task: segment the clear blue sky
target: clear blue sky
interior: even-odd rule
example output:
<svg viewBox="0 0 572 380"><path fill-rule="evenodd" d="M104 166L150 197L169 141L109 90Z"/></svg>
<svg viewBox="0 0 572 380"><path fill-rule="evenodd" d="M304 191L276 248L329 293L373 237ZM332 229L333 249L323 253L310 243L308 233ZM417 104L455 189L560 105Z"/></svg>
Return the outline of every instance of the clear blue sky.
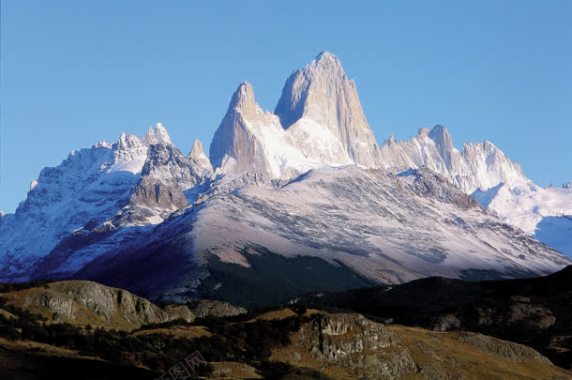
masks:
<svg viewBox="0 0 572 380"><path fill-rule="evenodd" d="M465 141L491 140L522 165L527 175L542 185L572 180L572 1L502 1L296 1L153 1L1 0L1 94L0 210L13 211L42 167L58 165L72 149L89 146L99 140L115 141L122 130L141 134L158 120L164 122L177 146L187 153L194 138L200 138L207 147L238 83L247 79L253 84L258 101L265 108L273 110L287 75L312 59L320 50L330 50L340 58L349 76L356 80L364 109L379 142L393 132L400 140L415 134L418 129L440 123L448 126L458 147Z"/></svg>

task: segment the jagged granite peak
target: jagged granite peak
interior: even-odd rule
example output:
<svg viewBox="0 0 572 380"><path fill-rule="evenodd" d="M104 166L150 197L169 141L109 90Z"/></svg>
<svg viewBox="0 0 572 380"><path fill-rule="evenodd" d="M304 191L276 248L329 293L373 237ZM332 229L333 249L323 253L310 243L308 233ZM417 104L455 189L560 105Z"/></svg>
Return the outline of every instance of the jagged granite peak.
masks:
<svg viewBox="0 0 572 380"><path fill-rule="evenodd" d="M479 189L489 189L501 183L516 185L532 182L524 174L518 164L511 160L498 148L493 144L487 141L477 144L465 143L461 152L456 149L447 128L437 125L431 129L423 128L418 131L417 135L408 140L402 141L387 141L379 147L380 162L383 167L403 170L425 166L448 179L466 193L470 194Z"/></svg>
<svg viewBox="0 0 572 380"><path fill-rule="evenodd" d="M353 162L370 167L376 165L376 152L377 144L361 106L354 81L348 79L338 58L328 51L321 53L311 62L302 69L293 73L287 80L275 110L285 128L292 128L297 127L303 129L313 127L301 120L308 119L329 129L333 135L341 141L343 147Z"/></svg>
<svg viewBox="0 0 572 380"><path fill-rule="evenodd" d="M21 203L15 213L2 218L0 225L0 270L7 278L18 279L36 261L58 247L68 236L99 228L120 215L118 227L126 218L126 207L133 207L134 201L141 197L142 188L149 188L149 183L158 184L164 175L165 182L175 182L178 191L185 191L197 181L201 170L180 153L172 153L168 157L182 156L186 163L177 169L173 163L178 161L170 158L162 161L157 153L177 150L171 143L165 128L158 124L143 138L123 132L116 143L100 142L89 148L72 151L59 166L44 168L32 185L25 201ZM135 224L142 225L161 222L166 215L173 212L173 205L164 203L165 194L164 185L156 191L154 214L148 214L146 218L139 218ZM186 205L177 192L173 191L174 206ZM149 154L157 159L145 167ZM166 210L157 210L163 206Z"/></svg>
<svg viewBox="0 0 572 380"><path fill-rule="evenodd" d="M255 96L253 86L247 81L243 81L239 86L233 95L229 107L231 109L240 110L240 112L248 116L252 116L261 111L261 107L257 104Z"/></svg>
<svg viewBox="0 0 572 380"><path fill-rule="evenodd" d="M155 144L149 147L146 160L141 173L141 177L130 199L128 206L122 212L122 223L128 225L146 225L159 223L168 218L170 214L177 210L185 208L190 204L186 192L202 181L204 177L204 166L198 166L188 157L184 156L180 150L173 145Z"/></svg>
<svg viewBox="0 0 572 380"><path fill-rule="evenodd" d="M202 174L203 176L207 176L213 174L213 168L210 161L208 157L204 152L203 144L199 139L195 139L191 150L188 157L191 161Z"/></svg>
<svg viewBox="0 0 572 380"><path fill-rule="evenodd" d="M126 150L139 147L145 145L142 139L135 135L124 132L120 134L120 136L116 144L117 144L117 148L124 150Z"/></svg>
<svg viewBox="0 0 572 380"><path fill-rule="evenodd" d="M143 139L143 141L146 145L161 144L171 145L172 143L171 139L166 128L165 128L161 122L159 122L153 127L148 129Z"/></svg>
<svg viewBox="0 0 572 380"><path fill-rule="evenodd" d="M436 144L439 148L440 151L449 152L453 151L454 147L453 143L452 138L447 128L441 125L435 125L428 133L428 135Z"/></svg>
<svg viewBox="0 0 572 380"><path fill-rule="evenodd" d="M210 160L215 168L221 167L223 163L232 160L235 172L249 169L266 171L268 165L262 153L262 147L253 129L257 123L264 125L271 122L256 102L252 86L247 82L242 82L232 96L227 113L215 133L209 149Z"/></svg>
<svg viewBox="0 0 572 380"><path fill-rule="evenodd" d="M452 168L459 163L455 162L456 156L455 154L456 150L453 144L452 138L447 128L441 125L436 125L429 131L428 136L430 138L434 141L438 151L441 157L444 161L447 167Z"/></svg>

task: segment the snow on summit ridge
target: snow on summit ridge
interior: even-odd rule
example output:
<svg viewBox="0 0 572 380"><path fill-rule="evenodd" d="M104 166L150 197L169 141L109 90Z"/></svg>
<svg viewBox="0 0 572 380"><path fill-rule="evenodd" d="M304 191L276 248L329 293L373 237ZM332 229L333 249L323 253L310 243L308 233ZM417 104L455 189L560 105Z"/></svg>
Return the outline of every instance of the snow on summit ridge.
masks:
<svg viewBox="0 0 572 380"><path fill-rule="evenodd" d="M355 82L348 78L339 59L332 52L324 51L301 69L294 71L286 81L274 112L265 111L257 104L252 86L244 81L233 94L227 112L215 134L209 150L212 164L216 168L220 166L223 173L260 172L278 178L290 178L311 169L327 166L341 166L352 164L370 168L386 168L396 170L404 170L426 166L443 176L469 194L478 189L489 189L501 182L516 185L530 182L519 167L494 145L486 141L480 144L465 144L462 151L457 150L446 127L437 125L431 129L421 128L416 136L406 141L390 140L378 145L361 106Z"/></svg>
<svg viewBox="0 0 572 380"><path fill-rule="evenodd" d="M329 260L334 256L360 273L378 279L377 269L390 270L395 281L417 277L430 263L433 269L425 274L457 275L466 268L514 270L518 273L547 273L568 262L530 237L502 224L502 220L477 206L468 194L476 194L483 204L506 218L503 210L520 208L528 216L538 203L524 201L541 197L545 205L525 230L531 235L539 219L558 212L561 217L568 215L560 200L570 198L568 189L559 189L558 203L551 192L537 193L536 198L525 195L537 189L517 165L492 143L466 144L458 151L446 127L423 128L409 140L396 141L393 137L378 145L361 106L355 82L347 76L338 57L326 51L287 78L274 112L262 108L257 102L252 84L243 81L233 93L227 110L212 138L208 158L199 139L194 141L190 152L185 155L173 144L166 128L159 122L141 137L123 132L116 143L102 143L74 152L56 168L44 168L15 214L2 215L0 225L0 278L18 280L27 278L32 265L43 274L67 276L108 254L129 262L132 254L146 263L151 259L158 266L168 262L162 254L181 254L185 261L208 251L229 262L244 263L248 260L232 249L251 242L279 254L302 252ZM548 219L544 231L553 225L561 229L567 221ZM522 228L520 212L505 220ZM143 259L137 254L147 249L153 253ZM377 265L372 267L372 252L378 252ZM523 258L517 255L521 250L530 256ZM162 279L172 276L169 268ZM106 265L95 269L105 273ZM424 238L416 240L422 230Z"/></svg>
<svg viewBox="0 0 572 380"><path fill-rule="evenodd" d="M309 130L316 123L328 129L340 142L347 155L354 163L366 166L374 166L376 162L376 149L377 145L374 135L369 126L360 103L355 82L347 77L339 59L330 52L326 51L319 54L316 58L302 69L294 72L287 80L275 110L285 128L299 128L302 133L312 134Z"/></svg>
<svg viewBox="0 0 572 380"><path fill-rule="evenodd" d="M167 130L160 121L153 128L149 128L143 139L143 140L146 145L161 144L169 145L173 143L172 142Z"/></svg>
<svg viewBox="0 0 572 380"><path fill-rule="evenodd" d="M323 52L301 70L294 72L286 82L280 99L274 113L263 110L256 102L252 86L247 82L242 83L233 95L227 112L215 134L209 152L214 168L223 166L223 162L232 162L222 171L238 173L251 170L277 177L291 177L317 167L356 164L372 167L376 165L376 142L361 107L354 82L347 78L339 60L330 52Z"/></svg>

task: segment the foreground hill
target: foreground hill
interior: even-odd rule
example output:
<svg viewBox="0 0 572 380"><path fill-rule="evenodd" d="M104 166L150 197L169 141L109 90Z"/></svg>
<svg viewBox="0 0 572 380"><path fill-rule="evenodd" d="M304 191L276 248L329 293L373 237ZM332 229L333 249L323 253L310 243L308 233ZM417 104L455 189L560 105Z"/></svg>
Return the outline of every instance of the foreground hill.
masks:
<svg viewBox="0 0 572 380"><path fill-rule="evenodd" d="M427 278L401 285L353 290L341 293L312 296L299 302L316 307L358 312L376 320L385 320L390 319L395 323L422 327L438 331L470 330L532 346L548 357L555 363L565 368L572 368L572 322L569 318L572 314L572 265L559 272L542 278L499 281L468 282L459 280L440 278Z"/></svg>
<svg viewBox="0 0 572 380"><path fill-rule="evenodd" d="M200 360L186 370L196 376L215 379L230 378L311 378L334 379L364 378L377 379L423 379L446 378L535 379L541 378L562 379L570 378L572 373L552 365L550 361L533 349L526 346L471 332L435 332L424 329L376 322L356 313L335 313L303 308L281 308L229 317L207 317L190 322L180 319L164 323L146 324L134 329L121 329L122 325L93 328L91 324L101 316L97 310L110 300L100 297L92 298L90 311L83 308L76 318L64 324L60 315L47 313L53 302L44 302L45 295L52 300L80 293L85 294L92 287L94 294L107 293L118 295L119 290L88 282L58 282L20 289L4 289L0 296L0 355L0 378L8 380L24 379L117 379L126 378L153 379L184 363L185 359L200 352ZM129 307L115 309L114 322L135 316ZM157 314L162 309L139 298L139 304L146 304L145 311ZM213 310L212 302L202 309Z"/></svg>

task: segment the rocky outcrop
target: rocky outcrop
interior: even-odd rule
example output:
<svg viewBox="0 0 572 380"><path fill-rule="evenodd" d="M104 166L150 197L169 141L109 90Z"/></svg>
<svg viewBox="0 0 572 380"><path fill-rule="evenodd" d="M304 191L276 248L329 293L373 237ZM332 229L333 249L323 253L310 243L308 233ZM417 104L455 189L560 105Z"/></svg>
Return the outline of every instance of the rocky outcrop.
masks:
<svg viewBox="0 0 572 380"><path fill-rule="evenodd" d="M191 150L188 157L196 171L202 176L209 176L213 174L213 168L209 159L204 152L202 141L195 139Z"/></svg>
<svg viewBox="0 0 572 380"><path fill-rule="evenodd" d="M227 160L232 160L233 171L240 172L251 169L257 171L266 172L270 170L269 164L264 153L264 148L257 129L261 127L271 128L272 124L276 126L276 119L272 120L273 115L264 112L256 102L253 89L250 83L244 82L238 88L232 96L227 113L216 131L210 146L209 154L211 162L215 168L228 164ZM277 133L281 132L275 127Z"/></svg>
<svg viewBox="0 0 572 380"><path fill-rule="evenodd" d="M392 138L384 142L378 150L380 166L398 171L424 167L442 176L467 194L471 194L478 189L489 189L501 183L513 185L531 183L518 164L511 160L497 147L488 140L477 144L465 143L461 152L454 147L451 135L444 126L436 125L430 130L426 128L420 129L417 135L408 140L396 141Z"/></svg>
<svg viewBox="0 0 572 380"><path fill-rule="evenodd" d="M360 377L373 378L394 378L406 373L416 372L416 365L408 350L400 345L397 336L386 329L383 325L368 320L361 315L351 314L333 314L318 317L311 322L301 327L298 338L307 344L310 355L318 361L348 369Z"/></svg>
<svg viewBox="0 0 572 380"><path fill-rule="evenodd" d="M366 319L362 315L350 313L334 314L325 313L314 310L306 322L302 324L299 330L291 335L290 342L286 347L275 349L271 359L278 361L284 361L292 366L301 366L318 370L328 378L401 379L405 378L444 379L494 378L501 372L505 378L533 378L542 377L548 374L566 373L553 367L550 361L530 347L478 334L466 332L458 333L431 332L423 329L398 326L388 326Z"/></svg>
<svg viewBox="0 0 572 380"><path fill-rule="evenodd" d="M145 224L151 221L157 222L156 218L164 219L175 210L182 209L190 204L184 192L200 182L204 171L204 167L196 168L191 161L172 145L155 144L149 147L147 157L141 173L141 178L134 191L124 215L129 215L129 222Z"/></svg>
<svg viewBox="0 0 572 380"><path fill-rule="evenodd" d="M200 300L195 302L191 305L189 307L193 314L198 318L216 317L217 318L231 317L248 313L247 312L247 309L224 302L213 300Z"/></svg>
<svg viewBox="0 0 572 380"><path fill-rule="evenodd" d="M41 287L35 287L13 292L0 294L5 303L46 317L49 323L60 323L64 322L76 325L99 327L114 329L131 330L146 324L159 323L180 319L190 322L194 320L194 314L184 306L168 306L162 309L143 298L137 296L125 290L109 287L89 281L64 281L51 283Z"/></svg>

